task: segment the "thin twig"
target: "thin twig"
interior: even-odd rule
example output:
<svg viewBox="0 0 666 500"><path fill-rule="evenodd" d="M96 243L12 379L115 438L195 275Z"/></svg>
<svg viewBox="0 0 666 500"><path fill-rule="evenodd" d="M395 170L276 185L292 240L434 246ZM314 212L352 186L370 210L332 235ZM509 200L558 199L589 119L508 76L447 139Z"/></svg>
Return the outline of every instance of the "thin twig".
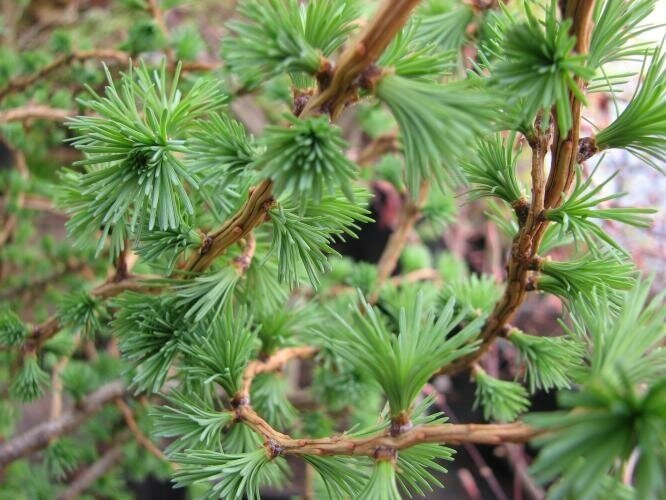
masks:
<svg viewBox="0 0 666 500"><path fill-rule="evenodd" d="M310 113L327 112L335 120L349 102L356 100L359 79L365 71L373 65L395 36L402 28L407 21L412 11L418 4L420 0L384 0L367 26L354 42L350 43L340 56L329 86L309 101L304 111L305 116Z"/></svg>
<svg viewBox="0 0 666 500"><path fill-rule="evenodd" d="M4 87L0 89L0 101L4 99L10 94L23 91L50 75L52 73L68 65L75 61L98 60L104 60L120 64L129 64L131 58L130 54L122 51L111 49L94 49L90 50L81 50L62 55L56 58L48 64L34 73L17 77L9 81ZM196 61L184 62L182 65L182 71L211 71L220 67L220 64L216 62L212 63ZM176 67L172 61L169 65L170 68Z"/></svg>
<svg viewBox="0 0 666 500"><path fill-rule="evenodd" d="M249 232L245 239L244 246L242 254L235 258L232 264L236 269L239 275L244 275L247 271L251 264L256 248L256 240L253 233Z"/></svg>
<svg viewBox="0 0 666 500"><path fill-rule="evenodd" d="M234 398L237 403L248 404L251 385L255 377L260 374L282 370L287 363L294 359L307 359L312 357L318 352L317 348L309 346L303 346L301 347L289 347L281 349L276 352L266 360L257 360L250 362L245 370L243 377L242 388L239 394Z"/></svg>
<svg viewBox="0 0 666 500"><path fill-rule="evenodd" d="M0 91L0 100L4 99L9 94L22 91L26 89L57 70L75 61L82 61L90 59L111 60L122 63L128 62L130 58L128 54L124 52L110 49L96 49L92 50L77 51L59 56L38 71L29 75L17 77L9 81Z"/></svg>
<svg viewBox="0 0 666 500"><path fill-rule="evenodd" d="M391 235L382 253L377 266L378 272L374 290L369 299L371 304L376 302L379 297L381 287L384 283L391 275L396 267L401 254L416 223L421 218L421 209L426 200L429 189L429 184L425 181L421 186L417 201L409 198L405 202L401 211L397 226Z"/></svg>
<svg viewBox="0 0 666 500"><path fill-rule="evenodd" d="M64 413L58 418L44 422L35 426L27 431L12 438L0 444L0 468L39 449L46 447L51 440L57 437L74 431L87 419L101 410L103 406L125 394L127 388L122 380L116 380L106 384L84 398L76 408L71 411Z"/></svg>
<svg viewBox="0 0 666 500"><path fill-rule="evenodd" d="M64 120L69 117L75 114L71 111L66 109L54 108L48 106L35 104L28 105L0 111L0 123L18 121L24 121L34 119L41 119L59 122Z"/></svg>
<svg viewBox="0 0 666 500"><path fill-rule="evenodd" d="M131 291L152 292L160 289L152 286L146 281L146 277L142 276L131 276L119 281L108 281L98 286L91 291L91 295L101 299L106 299L116 296L125 291ZM34 325L24 344L24 352L33 352L39 349L49 339L59 332L62 327L57 314L49 318L40 324Z"/></svg>
<svg viewBox="0 0 666 500"><path fill-rule="evenodd" d="M168 462L172 468L176 468L175 464L171 463L160 449L142 432L129 405L124 401L122 397L115 398L115 403L123 416L126 424L136 440L144 449L154 456L163 461Z"/></svg>
<svg viewBox="0 0 666 500"><path fill-rule="evenodd" d="M398 450L424 443L442 443L453 444L474 443L492 445L497 445L509 442L527 442L541 433L541 432L521 422L506 424L445 424L416 426L396 436L389 435L387 431L374 436L359 438L350 438L343 435L317 439L293 438L274 429L248 405L239 405L236 409L236 416L256 432L263 436L267 447L284 455L313 455L324 456L339 455L374 456L380 450Z"/></svg>
<svg viewBox="0 0 666 500"><path fill-rule="evenodd" d="M21 189L17 195L15 210L11 213L4 216L4 223L2 229L0 229L0 248L6 244L12 236L18 224L18 212L23 206L25 198L25 192ZM15 165L22 179L27 180L29 177L29 172L24 153L19 150L13 150Z"/></svg>
<svg viewBox="0 0 666 500"><path fill-rule="evenodd" d="M533 262L548 224L547 220L542 217L543 210L558 205L561 201L561 193L569 189L573 178L575 162L579 150L580 114L580 103L571 93L570 102L573 119L572 129L566 137L560 138L555 127L551 168L548 180L544 179L544 163L550 138L547 134L541 131L541 119L537 119L535 137L528 138L532 151L532 200L526 220L520 222L519 234L513 240L508 269L507 285L503 294L483 327L481 334L481 345L474 353L460 358L442 369L440 373L455 373L467 367L482 356L490 347L497 337L507 333L507 325L525 298ZM567 16L573 18L572 31L577 37L577 51L582 54L586 53L589 46L589 38L591 27L591 13L594 7L594 0L569 0L565 9ZM579 85L584 89L584 81L577 81Z"/></svg>
<svg viewBox="0 0 666 500"><path fill-rule="evenodd" d="M158 0L147 0L147 10L154 19L155 23L163 34L167 42L167 44L164 51L168 62L174 62L174 53L169 44L169 39L170 37L168 28L165 21L163 13L158 3Z"/></svg>

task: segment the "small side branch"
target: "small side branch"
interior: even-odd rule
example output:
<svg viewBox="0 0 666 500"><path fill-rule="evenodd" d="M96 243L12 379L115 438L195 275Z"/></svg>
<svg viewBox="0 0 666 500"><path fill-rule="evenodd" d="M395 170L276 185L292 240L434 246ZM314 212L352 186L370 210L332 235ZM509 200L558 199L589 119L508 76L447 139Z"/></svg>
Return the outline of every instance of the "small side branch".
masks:
<svg viewBox="0 0 666 500"><path fill-rule="evenodd" d="M129 62L129 56L126 52L108 49L98 49L96 50L90 50L78 51L62 55L56 58L50 63L36 72L29 75L18 77L9 81L7 85L0 90L0 101L10 94L22 91L61 68L70 64L75 61L84 61L89 59L110 60L121 63Z"/></svg>
<svg viewBox="0 0 666 500"><path fill-rule="evenodd" d="M87 418L100 411L104 405L124 395L126 391L126 387L123 381L116 380L101 387L86 397L77 408L69 412L64 413L58 418L40 424L23 433L0 444L0 468L39 449L46 447L51 440L60 436L71 432L78 428Z"/></svg>
<svg viewBox="0 0 666 500"><path fill-rule="evenodd" d="M526 442L539 435L539 431L523 423L499 424L445 424L426 426L417 426L397 436L391 436L386 433L362 438L350 438L343 435L317 439L297 439L281 433L274 429L249 406L241 405L236 410L238 418L242 420L252 429L263 436L266 442L279 449L283 455L311 455L324 456L339 455L374 456L380 448L398 450L424 443L439 443L456 444L473 443L491 445Z"/></svg>
<svg viewBox="0 0 666 500"><path fill-rule="evenodd" d="M412 11L418 4L420 0L385 0L360 36L341 54L330 84L323 92L311 99L305 109L304 114L315 112L328 112L333 119L337 118L347 103L355 98L358 81L364 71L373 65L399 31L407 21Z"/></svg>
<svg viewBox="0 0 666 500"><path fill-rule="evenodd" d="M426 200L429 189L429 184L425 181L421 186L417 201L409 198L405 201L400 214L398 224L396 228L391 235L383 252L378 263L378 274L374 290L369 299L371 303L376 302L379 296L380 288L391 275L395 269L399 259L411 233L421 216L421 209Z"/></svg>
<svg viewBox="0 0 666 500"><path fill-rule="evenodd" d="M75 113L67 109L53 108L42 105L33 104L0 111L0 123L38 119L61 122Z"/></svg>
<svg viewBox="0 0 666 500"><path fill-rule="evenodd" d="M264 361L256 360L249 363L244 373L241 392L234 398L238 404L242 403L247 404L249 401L249 397L251 385L255 377L260 374L282 370L288 362L294 359L307 359L312 357L318 352L317 348L309 346L303 346L301 347L289 347L281 349Z"/></svg>
<svg viewBox="0 0 666 500"><path fill-rule="evenodd" d="M127 426L137 442L147 451L154 456L163 461L168 462L168 460L162 451L141 431L132 411L128 404L120 397L115 399L116 405L122 414Z"/></svg>

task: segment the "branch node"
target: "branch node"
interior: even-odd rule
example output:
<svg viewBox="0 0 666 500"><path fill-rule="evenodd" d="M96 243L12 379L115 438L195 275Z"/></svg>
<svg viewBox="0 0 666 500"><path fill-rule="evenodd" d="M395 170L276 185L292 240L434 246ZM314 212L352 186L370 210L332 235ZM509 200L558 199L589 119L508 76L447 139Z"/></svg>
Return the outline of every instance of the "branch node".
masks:
<svg viewBox="0 0 666 500"><path fill-rule="evenodd" d="M397 452L395 448L387 446L378 446L373 454L373 458L377 461L386 461L395 462L397 458Z"/></svg>

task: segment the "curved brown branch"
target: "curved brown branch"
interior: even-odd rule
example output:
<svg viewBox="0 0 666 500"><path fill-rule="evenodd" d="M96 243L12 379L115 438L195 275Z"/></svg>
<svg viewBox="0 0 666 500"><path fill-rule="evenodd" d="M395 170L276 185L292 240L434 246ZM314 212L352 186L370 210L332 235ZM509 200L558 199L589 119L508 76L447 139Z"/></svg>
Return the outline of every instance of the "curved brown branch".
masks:
<svg viewBox="0 0 666 500"><path fill-rule="evenodd" d="M418 4L420 0L385 0L379 7L373 18L355 41L350 44L340 56L329 86L325 88L323 92L311 99L305 109L304 114L315 112L328 112L333 119L337 118L348 102L355 100L360 77L366 70L372 66L407 21L412 11Z"/></svg>
<svg viewBox="0 0 666 500"><path fill-rule="evenodd" d="M260 374L282 370L288 362L294 359L307 359L312 357L318 352L317 348L309 346L303 346L299 347L288 347L279 350L265 360L259 360L251 361L244 372L241 391L234 398L236 404L248 404L251 385L255 377Z"/></svg>
<svg viewBox="0 0 666 500"><path fill-rule="evenodd" d="M216 258L222 254L233 244L245 237L256 227L265 221L268 212L274 205L275 199L272 193L272 181L265 180L252 189L249 197L245 204L216 232L206 236L204 242L197 252L191 258L186 267L187 271L199 272L207 268Z"/></svg>
<svg viewBox="0 0 666 500"><path fill-rule="evenodd" d="M24 121L34 119L41 119L59 122L64 121L66 118L75 115L72 111L66 109L52 108L48 106L33 104L0 111L0 123L18 121Z"/></svg>
<svg viewBox="0 0 666 500"><path fill-rule="evenodd" d="M135 291L150 292L156 290L143 276L130 276L119 281L110 280L98 286L91 291L91 295L101 299L106 299L116 296L125 291ZM43 344L49 339L53 337L62 327L58 317L54 315L40 324L34 325L24 344L24 352L31 352L40 349Z"/></svg>
<svg viewBox="0 0 666 500"><path fill-rule="evenodd" d="M124 395L126 391L126 387L123 381L117 380L106 384L84 398L74 410L64 413L58 418L40 424L23 433L12 438L0 444L0 468L39 449L45 448L52 439L71 432L75 430L88 418L101 410L103 406Z"/></svg>
<svg viewBox="0 0 666 500"><path fill-rule="evenodd" d="M70 64L75 61L98 60L104 60L120 64L129 64L131 58L130 54L122 51L111 49L92 49L75 51L68 54L61 55L39 70L31 74L17 77L9 81L0 91L0 101L7 97L8 95L25 90L56 71ZM182 71L209 71L214 70L220 67L220 63L215 63L195 61L182 63ZM175 67L174 61L170 61L169 67Z"/></svg>
<svg viewBox="0 0 666 500"><path fill-rule="evenodd" d="M563 138L555 130L551 168L548 180L544 180L544 162L550 140L547 134L541 132L540 119L537 119L535 136L528 139L532 150L532 200L527 217L513 241L508 267L507 285L503 294L485 324L481 334L481 345L474 353L460 358L441 369L440 373L455 373L467 367L482 356L487 351L498 336L506 335L509 329L507 325L523 301L527 292L531 288L529 280L533 262L549 222L542 217L543 210L558 205L561 201L561 193L567 191L574 177L574 166L580 150L579 139L581 103L571 95L570 104L573 117L573 125L569 135ZM573 18L572 31L577 37L576 50L580 53L587 53L591 26L591 14L594 8L594 0L568 0L566 8L567 16ZM586 82L578 81L582 89Z"/></svg>
<svg viewBox="0 0 666 500"><path fill-rule="evenodd" d="M383 251L378 263L378 273L375 288L369 299L370 303L375 303L378 299L381 287L384 283L391 275L396 267L401 254L415 225L421 217L421 209L426 200L429 189L429 184L425 181L421 186L418 199L414 200L409 196L402 207L397 226L391 235Z"/></svg>
<svg viewBox="0 0 666 500"><path fill-rule="evenodd" d="M545 201L545 208L551 208L560 202L562 194L568 192L574 179L580 133L581 113L582 104L570 90L569 95L569 104L572 116L572 126L567 135L561 137L556 127L554 134L551 168L546 186ZM584 54L588 52L593 23L592 18L595 4L595 0L567 0L565 9L564 16L573 20L570 32L576 39L575 51L580 54ZM576 77L576 83L583 92L587 84L582 78Z"/></svg>
<svg viewBox="0 0 666 500"><path fill-rule="evenodd" d="M144 449L157 458L165 462L169 462L163 452L141 431L132 411L128 404L120 397L118 397L114 400L116 405L122 414L126 424L135 439ZM174 469L174 464L170 464Z"/></svg>
<svg viewBox="0 0 666 500"><path fill-rule="evenodd" d="M321 456L346 455L375 456L378 451L388 449L399 450L423 443L442 443L453 444L472 443L492 445L526 442L538 436L541 432L523 423L499 424L444 424L425 426L417 426L395 437L384 433L374 436L359 438L351 438L344 435L317 439L307 439L293 438L274 429L249 406L241 405L236 409L237 417L258 433L263 436L267 446L282 455L317 455Z"/></svg>
<svg viewBox="0 0 666 500"><path fill-rule="evenodd" d="M9 81L0 91L0 100L4 99L7 95L24 90L59 69L70 64L75 61L82 61L90 59L109 60L122 63L128 62L130 58L128 54L124 52L110 49L98 49L94 50L89 50L77 51L59 56L51 62L36 72L29 75L17 77Z"/></svg>

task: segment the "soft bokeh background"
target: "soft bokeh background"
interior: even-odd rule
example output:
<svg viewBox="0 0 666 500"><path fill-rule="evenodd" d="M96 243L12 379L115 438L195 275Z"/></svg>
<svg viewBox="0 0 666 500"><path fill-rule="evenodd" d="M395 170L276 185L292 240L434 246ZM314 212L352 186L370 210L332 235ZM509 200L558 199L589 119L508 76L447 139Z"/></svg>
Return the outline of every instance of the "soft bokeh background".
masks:
<svg viewBox="0 0 666 500"><path fill-rule="evenodd" d="M52 204L50 184L57 181L57 169L78 159L78 153L62 142L69 135L61 120L30 120L0 123L0 170L22 174L2 178L2 182L31 182L32 189L24 204L30 213L18 221L16 240L22 244L5 247L0 255L0 300L19 306L23 318L37 322L51 312L55 299L78 281L100 271L80 262L85 256L72 253L64 228L65 216ZM15 73L29 74L72 49L121 49L157 62L162 56L166 41L147 16L137 15L132 6L140 0L4 0L0 4L2 44L0 48L0 88ZM662 288L666 279L666 177L626 153L613 151L606 155L595 179L602 180L618 169L620 174L606 187L608 193L629 192L619 203L660 209L648 231L610 225L607 230L628 249L643 272L656 274L655 288ZM516 447L480 448L471 446L461 450L445 481L447 487L429 498L522 498L520 484L530 454ZM471 271L503 277L507 241L484 216L485 202L465 203L464 197L451 198L450 223L428 243L434 251L445 250L465 262ZM167 27L173 37L169 47L180 57L208 65L213 72L219 64L219 42L225 35L224 23L235 12L233 0L167 1L162 2ZM103 83L98 61L87 61L62 68L25 93L11 96L0 103L0 111L27 104L48 106L74 113L80 112L74 98L83 91L83 82L100 89ZM376 184L373 211L377 223L363 229L360 240L340 249L357 260L376 261L396 220L400 197L389 185ZM255 134L289 108L286 103L274 100L289 90L277 82L263 96L246 96L233 103L232 110ZM372 130L391 135L391 124L360 106L347 112L340 122L352 147L348 155L357 160L371 140ZM464 374L451 380L442 378L435 384L441 408L464 421L480 421L480 414L471 410L474 389ZM561 311L557 298L530 297L515 322L520 327L553 335L561 330L556 321ZM615 111L634 92L638 79L632 78L617 103L598 94L591 97L583 136L612 121ZM137 498L181 498L183 491L173 492L168 484L154 480L132 484ZM43 419L45 406L39 403L25 408L20 426L26 428ZM510 360L499 342L490 358L495 371L508 369ZM532 410L547 409L554 405L553 395L541 394L534 399ZM304 472L298 469L287 493L297 495L302 489ZM651 19L656 24L666 19L666 2L660 1ZM13 152L18 148L25 151L27 174L18 172L22 166ZM664 36L663 27L645 35L657 42ZM523 179L527 179L526 157L520 167ZM12 202L3 196L0 208ZM584 166L589 172L597 159ZM287 498L276 493L265 498ZM7 186L0 185L0 197Z"/></svg>

